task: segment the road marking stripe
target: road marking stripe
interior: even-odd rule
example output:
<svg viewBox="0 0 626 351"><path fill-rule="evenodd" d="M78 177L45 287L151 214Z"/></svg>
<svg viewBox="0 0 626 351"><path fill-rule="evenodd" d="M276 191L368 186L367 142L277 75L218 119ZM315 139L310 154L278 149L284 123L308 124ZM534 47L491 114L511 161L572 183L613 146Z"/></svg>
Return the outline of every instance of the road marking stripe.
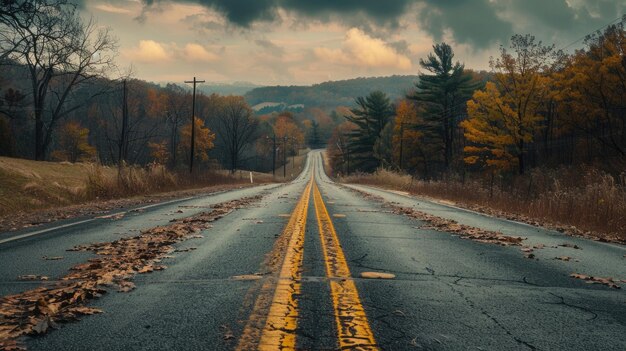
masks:
<svg viewBox="0 0 626 351"><path fill-rule="evenodd" d="M258 329L255 325L261 312L267 304L267 293L271 286L273 281L269 279L263 284L249 320L238 343L237 350L249 350L255 348L255 340L259 340L256 349L261 350L295 350L296 344L296 331L298 320L298 297L301 285L301 271L304 247L304 240L309 202L312 185L312 179L307 185L291 216L289 221L283 232L288 234L290 238L274 293L260 337L258 339Z"/></svg>
<svg viewBox="0 0 626 351"><path fill-rule="evenodd" d="M326 267L327 275L330 279L332 297L340 349L378 350L373 333L370 326L364 309L361 303L355 283L351 278L350 271L331 219L325 205L316 182L313 188L315 208ZM338 280L333 278L344 278Z"/></svg>

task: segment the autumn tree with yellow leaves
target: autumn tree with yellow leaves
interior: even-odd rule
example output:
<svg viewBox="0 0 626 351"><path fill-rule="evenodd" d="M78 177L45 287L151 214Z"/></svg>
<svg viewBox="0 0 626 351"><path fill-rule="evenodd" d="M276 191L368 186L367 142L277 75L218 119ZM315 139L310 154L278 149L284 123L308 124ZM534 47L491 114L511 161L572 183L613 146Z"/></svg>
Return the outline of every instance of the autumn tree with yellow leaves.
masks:
<svg viewBox="0 0 626 351"><path fill-rule="evenodd" d="M421 162L427 163L423 148L422 141L423 133L417 128L424 122L418 115L418 108L416 102L404 99L396 105L396 110L393 137L393 155L399 169L415 170Z"/></svg>
<svg viewBox="0 0 626 351"><path fill-rule="evenodd" d="M514 35L511 39L511 51L501 46L499 58L491 60L490 65L494 73L494 81L488 83L483 90L476 91L471 100L467 102L468 119L461 123L465 138L472 143L464 148L466 154L465 162L469 164L483 163L501 170L517 169L520 175L525 173L525 154L534 137L541 128L544 117L542 113L545 107L545 102L550 93L550 74L555 56L554 46L545 46L530 35Z"/></svg>
<svg viewBox="0 0 626 351"><path fill-rule="evenodd" d="M89 129L82 127L80 123L71 121L63 125L60 131L58 143L58 148L50 154L54 160L67 161L74 163L80 161L90 160L94 158L96 154L96 149L89 144Z"/></svg>
<svg viewBox="0 0 626 351"><path fill-rule="evenodd" d="M608 26L604 32L589 36L585 41L587 49L579 50L566 61L565 68L556 75L557 79L558 98L562 129L571 134L576 134L586 136L581 141L584 145L581 151L591 160L598 156L603 158L614 157L622 160L622 166L626 159L626 41L625 20L618 24Z"/></svg>
<svg viewBox="0 0 626 351"><path fill-rule="evenodd" d="M210 129L206 127L204 121L197 117L194 118L195 126L195 138L194 153L195 159L205 162L209 160L209 156L208 152L214 147L215 134ZM186 123L181 129L180 133L179 152L183 158L189 159L191 142L191 123Z"/></svg>

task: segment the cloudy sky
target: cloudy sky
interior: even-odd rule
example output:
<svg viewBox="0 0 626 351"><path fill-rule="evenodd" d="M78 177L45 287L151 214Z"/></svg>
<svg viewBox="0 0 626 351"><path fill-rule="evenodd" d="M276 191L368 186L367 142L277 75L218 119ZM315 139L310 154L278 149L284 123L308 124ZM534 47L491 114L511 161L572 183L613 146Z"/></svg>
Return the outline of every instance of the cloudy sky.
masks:
<svg viewBox="0 0 626 351"><path fill-rule="evenodd" d="M122 67L132 66L137 78L158 82L181 82L195 76L208 82L224 82L245 81L264 85L307 84L365 76L378 76L396 74L418 74L419 59L426 56L434 43L444 41L452 45L458 59L470 68L487 69L489 57L497 54L497 49L515 33L530 33L547 43L565 47L585 35L615 20L626 11L626 1L622 0L175 0L82 0L84 15L95 17L100 25L111 27L120 44L118 63ZM578 41L570 50L582 45Z"/></svg>

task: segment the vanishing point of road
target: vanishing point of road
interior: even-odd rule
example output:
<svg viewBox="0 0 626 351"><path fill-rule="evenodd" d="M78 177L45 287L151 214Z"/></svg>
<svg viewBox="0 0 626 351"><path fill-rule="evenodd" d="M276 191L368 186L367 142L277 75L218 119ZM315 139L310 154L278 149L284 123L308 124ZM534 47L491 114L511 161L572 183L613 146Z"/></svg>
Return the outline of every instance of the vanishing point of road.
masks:
<svg viewBox="0 0 626 351"><path fill-rule="evenodd" d="M626 291L569 277L574 272L601 277L626 278L626 247L577 238L520 223L495 218L400 193L363 186L337 184L324 174L321 150L310 153L303 173L291 183L266 185L177 200L125 212L121 215L73 220L0 236L0 297L37 287L42 283L17 281L19 275L36 274L57 278L66 274L69 268L94 256L89 252L66 252L76 245L111 241L208 210L213 204L261 194L261 200L218 220L198 238L178 244L179 248L196 247L167 259L168 270L135 276L136 289L129 293L112 292L90 303L104 311L41 336L25 339L28 350L364 350L626 350ZM413 209L471 226L526 238L524 244L541 247L532 259L525 258L518 247L506 247L464 239L454 234L433 230L419 221L393 212L389 204ZM45 261L43 257L64 256L63 260ZM267 267L268 260L277 264L274 272ZM556 257L572 257L564 261Z"/></svg>

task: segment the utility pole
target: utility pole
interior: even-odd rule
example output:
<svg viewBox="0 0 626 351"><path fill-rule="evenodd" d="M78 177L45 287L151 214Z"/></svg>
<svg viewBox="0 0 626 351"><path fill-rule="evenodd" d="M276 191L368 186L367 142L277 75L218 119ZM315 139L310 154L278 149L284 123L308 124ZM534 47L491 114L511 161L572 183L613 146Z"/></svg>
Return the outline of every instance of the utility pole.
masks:
<svg viewBox="0 0 626 351"><path fill-rule="evenodd" d="M292 170L296 169L295 168L295 158L299 151L297 146L296 139L295 137L292 137L293 144L294 148L296 151L292 157Z"/></svg>
<svg viewBox="0 0 626 351"><path fill-rule="evenodd" d="M127 87L127 81L125 78L123 81L123 93L122 116L122 126L119 147L118 163L121 167L122 162L126 160L127 152L127 136L128 130L127 132L128 126L128 101L127 96L128 98Z"/></svg>
<svg viewBox="0 0 626 351"><path fill-rule="evenodd" d="M283 177L286 178L286 168L287 150L287 136L284 136L283 139L283 162L284 166L283 167L284 171L283 173Z"/></svg>
<svg viewBox="0 0 626 351"><path fill-rule="evenodd" d="M399 165L400 171L402 170L403 166L403 142L404 128L405 122L401 122L400 125L400 140L399 159Z"/></svg>
<svg viewBox="0 0 626 351"><path fill-rule="evenodd" d="M346 158L347 170L346 174L349 175L350 173L350 145L345 133L342 133L343 136L345 140Z"/></svg>
<svg viewBox="0 0 626 351"><path fill-rule="evenodd" d="M276 162L276 138L275 133L272 138L272 173L275 178L275 172L276 166L275 168ZM270 140L269 136L266 136L266 137L268 141Z"/></svg>
<svg viewBox="0 0 626 351"><path fill-rule="evenodd" d="M196 88L196 84L205 82L204 80L200 81L196 80L195 76L192 81L185 81L185 83L192 83L193 85L192 105L191 128L191 132L190 161L189 170L191 174L193 170L194 153L195 149L195 106Z"/></svg>

